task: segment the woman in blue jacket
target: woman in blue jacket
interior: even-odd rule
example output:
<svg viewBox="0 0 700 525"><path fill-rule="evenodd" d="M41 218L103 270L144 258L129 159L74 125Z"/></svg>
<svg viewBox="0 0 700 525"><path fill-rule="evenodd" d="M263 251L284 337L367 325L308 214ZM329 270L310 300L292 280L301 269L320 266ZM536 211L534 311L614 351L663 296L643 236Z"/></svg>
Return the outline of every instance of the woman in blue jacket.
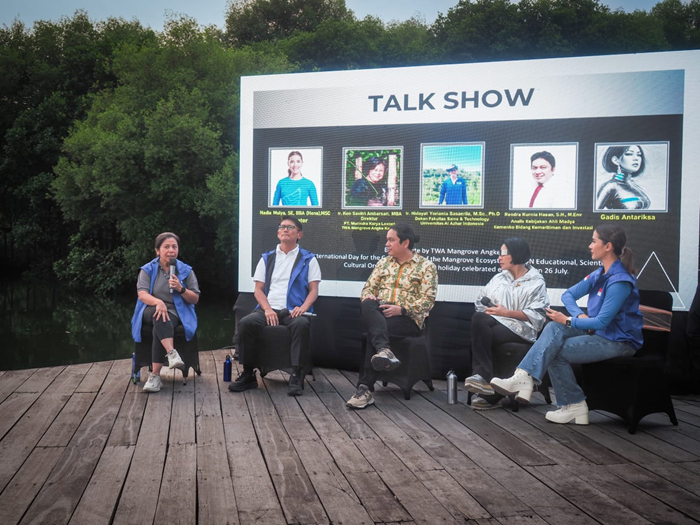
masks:
<svg viewBox="0 0 700 525"><path fill-rule="evenodd" d="M547 315L551 321L545 327L541 335L521 362L514 375L507 379L495 378L490 382L495 391L504 395L517 394L516 399L528 402L535 382L539 383L548 371L559 408L546 414L548 420L557 423L567 423L574 420L576 424L588 424L589 420L585 394L576 381L571 364L596 362L616 357L633 355L642 345L642 316L639 310L639 293L636 282L632 251L626 247L627 237L623 227L612 224L602 224L595 229L589 247L592 259L601 262L602 266L563 294L561 299L571 316L547 308ZM575 302L588 294L587 315Z"/></svg>
<svg viewBox="0 0 700 525"><path fill-rule="evenodd" d="M191 340L197 328L197 320L195 309L200 293L197 279L191 267L178 259L180 240L176 233L164 232L157 236L155 242L156 258L140 268L137 284L138 298L132 320L132 336L136 342L141 342L141 329L144 322L148 325L153 325L152 360L152 372L143 388L144 392L158 392L162 385L160 376L164 355L168 357L169 368L183 368L185 365L174 346L174 330L180 323L184 326L186 340Z"/></svg>

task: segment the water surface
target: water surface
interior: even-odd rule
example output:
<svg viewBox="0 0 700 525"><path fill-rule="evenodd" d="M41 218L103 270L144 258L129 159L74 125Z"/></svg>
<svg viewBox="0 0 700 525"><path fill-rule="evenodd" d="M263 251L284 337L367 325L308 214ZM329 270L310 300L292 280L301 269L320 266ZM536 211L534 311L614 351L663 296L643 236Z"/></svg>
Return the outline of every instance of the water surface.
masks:
<svg viewBox="0 0 700 525"><path fill-rule="evenodd" d="M0 370L9 370L62 365L129 358L134 350L130 324L136 298L125 297L116 299L74 294L55 288L50 288L17 281L0 283L0 342L2 346ZM197 332L200 350L216 349L230 345L233 332L233 316L232 307L236 298L210 300L204 294L196 308L199 326Z"/></svg>

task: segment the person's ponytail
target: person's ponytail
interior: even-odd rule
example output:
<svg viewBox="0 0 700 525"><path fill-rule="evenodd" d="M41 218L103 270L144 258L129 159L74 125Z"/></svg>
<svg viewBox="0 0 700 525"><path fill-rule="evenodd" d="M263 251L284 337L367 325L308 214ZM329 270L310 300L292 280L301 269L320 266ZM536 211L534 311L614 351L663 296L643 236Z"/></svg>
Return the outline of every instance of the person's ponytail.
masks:
<svg viewBox="0 0 700 525"><path fill-rule="evenodd" d="M603 243L611 243L613 247L613 251L620 260L626 271L631 275L636 275L637 271L634 267L634 256L633 252L627 245L627 238L625 229L621 226L613 223L603 223L594 229Z"/></svg>
<svg viewBox="0 0 700 525"><path fill-rule="evenodd" d="M634 265L634 255L632 250L626 246L621 250L619 257L622 264L630 275L636 275L637 271Z"/></svg>

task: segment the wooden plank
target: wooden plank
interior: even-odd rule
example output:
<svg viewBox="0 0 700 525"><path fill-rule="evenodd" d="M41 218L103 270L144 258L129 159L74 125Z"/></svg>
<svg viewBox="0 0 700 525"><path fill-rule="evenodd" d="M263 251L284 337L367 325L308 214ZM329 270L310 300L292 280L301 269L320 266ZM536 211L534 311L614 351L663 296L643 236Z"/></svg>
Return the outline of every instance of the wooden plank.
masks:
<svg viewBox="0 0 700 525"><path fill-rule="evenodd" d="M648 510L650 514L648 518L653 521L668 520L673 514L663 508L667 505L688 516L700 517L700 496L693 494L690 490L686 490L673 483L638 465L613 465L608 467L615 475L650 495L644 498L649 501ZM635 508L640 502L636 501ZM679 518L674 517L673 521ZM691 523L692 519L686 522ZM679 519L679 523L684 521Z"/></svg>
<svg viewBox="0 0 700 525"><path fill-rule="evenodd" d="M379 438L373 439L364 439L356 441L358 448L394 494L416 523L451 523L456 520L445 507L433 495L416 476ZM343 398L349 398L355 390L353 384L348 381L346 377L328 370L322 372ZM384 424L390 424L384 416L371 408L368 412L365 408L355 413L376 432ZM385 420L376 419L377 415ZM392 397L387 393L387 397Z"/></svg>
<svg viewBox="0 0 700 525"><path fill-rule="evenodd" d="M88 412L75 432L46 483L23 518L22 523L46 523L49 518L52 523L68 523L97 465L115 419L128 382L125 361L118 361L111 369L108 377ZM91 392L79 395L92 396Z"/></svg>
<svg viewBox="0 0 700 525"><path fill-rule="evenodd" d="M68 522L99 459L102 449L95 446L82 447L68 446L64 450L46 482L20 522L23 525L40 525L48 523L55 524L64 524Z"/></svg>
<svg viewBox="0 0 700 525"><path fill-rule="evenodd" d="M164 367L161 374L164 385L160 392L151 394L141 392L139 395L147 397L146 408L131 464L115 514L113 522L116 525L123 524L127 525L152 524L155 516L167 449L173 393L172 387L173 373Z"/></svg>
<svg viewBox="0 0 700 525"><path fill-rule="evenodd" d="M198 508L198 522L205 524L211 523L236 525L240 523L238 516L238 507L234 493L225 445L223 447L207 445L197 445L197 478Z"/></svg>
<svg viewBox="0 0 700 525"><path fill-rule="evenodd" d="M217 367L212 352L200 352L200 367L207 372L196 379L195 392L197 445L197 473L198 513L199 521L203 523L218 523L239 524L238 512L227 455L220 396L219 391L210 392L212 386L219 388L218 382L210 380L218 378ZM222 390L221 395L225 395L226 390Z"/></svg>
<svg viewBox="0 0 700 525"><path fill-rule="evenodd" d="M440 391L422 393L422 397L432 403L434 408L430 407L417 397L417 403L411 404L406 403L407 408L420 404L423 410L433 410L437 408L445 412L467 427L473 436L479 436L487 443L498 442L500 452L512 461L522 466L544 465L554 463L547 456L536 450L532 446L483 417L476 411L461 404L448 405L446 395Z"/></svg>
<svg viewBox="0 0 700 525"><path fill-rule="evenodd" d="M195 443L171 443L168 448L163 476L161 484L154 525L168 525L175 523L192 524L196 523L197 471L196 464L197 460L196 447Z"/></svg>
<svg viewBox="0 0 700 525"><path fill-rule="evenodd" d="M605 472L606 466L593 465L589 466L578 466L575 472L567 467L557 466L539 466L526 468L535 476L561 494L577 507L601 523L609 524L630 523L642 525L652 523L643 517L617 501L605 487L593 484L575 474L584 469L588 472ZM625 484L623 488L611 486L613 493L620 494L630 487Z"/></svg>
<svg viewBox="0 0 700 525"><path fill-rule="evenodd" d="M590 460L573 449L564 445L552 436L544 432L538 427L532 425L526 420L519 416L521 412L515 413L508 409L494 410L480 411L479 415L511 433L548 457L553 462L560 465L568 465L589 464ZM523 412L529 411L527 408L523 408ZM555 426L548 422L549 427ZM537 417L541 417L538 412Z"/></svg>
<svg viewBox="0 0 700 525"><path fill-rule="evenodd" d="M62 453L64 449L54 448L35 448L0 496L0 523L7 524L18 523L47 479Z"/></svg>
<svg viewBox="0 0 700 525"><path fill-rule="evenodd" d="M112 361L106 361L104 362L93 363L89 370L75 391L83 393L92 392L98 392L102 386L105 379L114 362Z"/></svg>
<svg viewBox="0 0 700 525"><path fill-rule="evenodd" d="M188 443L195 444L195 413L194 390L194 381L191 380L184 386L180 380L176 379L173 382L173 399L171 413L169 443L171 445ZM179 371L173 373L179 376Z"/></svg>
<svg viewBox="0 0 700 525"><path fill-rule="evenodd" d="M669 442L658 438L656 435L643 431L644 426L641 426L635 436L634 441L636 445L660 458L673 462L692 461L700 459L697 454L694 454L676 446ZM626 440L628 435L628 429L626 424L621 424L620 420L616 417L610 418L606 414L596 411L592 411L589 416L592 425L603 425L607 431ZM695 451L700 454L700 450Z"/></svg>
<svg viewBox="0 0 700 525"><path fill-rule="evenodd" d="M36 371L36 369L27 369L25 370L18 370L6 371L0 379L0 403L2 402L15 391L15 389L28 380Z"/></svg>
<svg viewBox="0 0 700 525"><path fill-rule="evenodd" d="M74 393L49 428L40 441L37 446L42 447L63 447L67 446L95 398L96 393Z"/></svg>
<svg viewBox="0 0 700 525"><path fill-rule="evenodd" d="M251 419L272 480L287 521L293 523L328 523L328 518L300 459L291 443L273 406L267 393L263 388L256 390L249 390L244 393L250 412Z"/></svg>
<svg viewBox="0 0 700 525"><path fill-rule="evenodd" d="M486 474L492 477L526 506L533 509L556 508L575 514L575 509L562 497L545 485L534 480L529 473L503 454L484 439L470 432L470 428L473 418L480 416L462 405L446 405L443 393L438 392L428 392L408 401L400 401L438 431L483 469ZM508 512L506 515L527 515L527 511ZM511 442L508 447L510 451L518 447ZM501 437L502 432L495 434ZM552 462L546 459L547 464Z"/></svg>
<svg viewBox="0 0 700 525"><path fill-rule="evenodd" d="M47 429L65 404L70 399L70 395L62 394L44 393L4 437L0 442L0 491L4 488L30 454Z"/></svg>
<svg viewBox="0 0 700 525"><path fill-rule="evenodd" d="M655 465L653 471L657 475L674 484L692 493L697 496L700 496L700 462L689 462L687 463L661 465Z"/></svg>
<svg viewBox="0 0 700 525"><path fill-rule="evenodd" d="M309 383L316 395L304 395L298 398L298 402L308 420L325 445L329 452L372 518L377 522L408 521L410 517L407 512L397 501L392 493L364 457L359 449L334 416L338 415L343 418L353 418L361 422L359 416L345 407L345 402L330 385L320 370L316 375L316 381Z"/></svg>
<svg viewBox="0 0 700 525"><path fill-rule="evenodd" d="M142 391L142 384L134 385L130 383L127 389L113 427L108 439L107 446L118 446L135 445L137 441L139 430L141 426L148 397Z"/></svg>
<svg viewBox="0 0 700 525"><path fill-rule="evenodd" d="M296 398L287 395L287 383L279 372L266 376L265 383L280 418L325 510L332 523L373 524L375 520L371 518L348 482L301 409ZM306 392L305 397L313 396L313 392Z"/></svg>
<svg viewBox="0 0 700 525"><path fill-rule="evenodd" d="M91 525L101 523L109 523L113 514L133 456L134 447L124 446L106 446L100 457L94 472L70 520L70 525Z"/></svg>
<svg viewBox="0 0 700 525"><path fill-rule="evenodd" d="M483 515L482 508L489 514L498 516L511 515L528 512L529 508L516 498L500 484L481 468L472 461L470 457L443 437L437 439L433 437L435 429L422 419L412 419L410 426L405 429L429 454L439 462L442 467L470 494L474 501L470 503L469 515ZM345 397L354 392L354 387L338 372L324 370L324 374L331 378L333 383ZM388 402L393 402L387 397Z"/></svg>
<svg viewBox="0 0 700 525"><path fill-rule="evenodd" d="M239 519L242 525L255 524L286 525L286 521L266 464L257 441L245 394L228 392L226 382L219 385L222 398L221 404L228 459ZM214 352L217 362L221 362L220 352Z"/></svg>
<svg viewBox="0 0 700 525"><path fill-rule="evenodd" d="M553 424L545 419L544 414L548 409L534 404L532 407L524 407L516 413L509 412L511 416L521 419L561 445L586 458L592 464L616 464L626 462L625 458L585 435L580 434L574 429L574 425L565 425Z"/></svg>
<svg viewBox="0 0 700 525"><path fill-rule="evenodd" d="M88 367L78 365L70 367L56 367L39 370L20 386L17 391L32 393L43 392L39 398L4 437L0 442L0 491L4 489L6 485L17 471L67 402L70 396L82 379ZM44 391L49 384L53 385L50 390Z"/></svg>
<svg viewBox="0 0 700 525"><path fill-rule="evenodd" d="M15 388L14 392L37 393L43 393L44 391L65 368L66 367L58 366L60 367L43 368L39 369L20 385Z"/></svg>
<svg viewBox="0 0 700 525"><path fill-rule="evenodd" d="M34 392L30 393L22 392L17 392L7 396L0 406L0 440L4 436L34 403L39 398L40 394Z"/></svg>

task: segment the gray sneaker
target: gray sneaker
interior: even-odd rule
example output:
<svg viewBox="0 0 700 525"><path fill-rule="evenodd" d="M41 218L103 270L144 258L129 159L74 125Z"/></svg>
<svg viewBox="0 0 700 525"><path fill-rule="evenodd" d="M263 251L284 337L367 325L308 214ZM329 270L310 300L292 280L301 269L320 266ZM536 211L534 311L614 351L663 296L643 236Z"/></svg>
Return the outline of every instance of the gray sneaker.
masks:
<svg viewBox="0 0 700 525"><path fill-rule="evenodd" d="M473 395L471 402L471 407L476 410L489 410L499 408L502 406L502 399L504 398L499 398L496 402L492 403L486 399L477 395Z"/></svg>
<svg viewBox="0 0 700 525"><path fill-rule="evenodd" d="M376 371L391 371L399 367L401 363L395 356L391 350L386 348L380 350L372 356L371 361L372 368Z"/></svg>
<svg viewBox="0 0 700 525"><path fill-rule="evenodd" d="M172 351L166 354L168 359L169 367L170 369L177 368L184 369L185 365L184 361L182 360L177 351L174 348Z"/></svg>
<svg viewBox="0 0 700 525"><path fill-rule="evenodd" d="M361 384L358 387L356 392L350 399L346 404L347 407L358 409L364 408L369 405L374 404L374 400L368 386Z"/></svg>
<svg viewBox="0 0 700 525"><path fill-rule="evenodd" d="M465 389L473 393L485 395L494 395L495 393L493 389L487 381L483 377L478 374L475 374L465 379Z"/></svg>
<svg viewBox="0 0 700 525"><path fill-rule="evenodd" d="M160 391L162 387L162 383L160 375L158 375L151 373L148 378L143 388L143 392L156 392Z"/></svg>

